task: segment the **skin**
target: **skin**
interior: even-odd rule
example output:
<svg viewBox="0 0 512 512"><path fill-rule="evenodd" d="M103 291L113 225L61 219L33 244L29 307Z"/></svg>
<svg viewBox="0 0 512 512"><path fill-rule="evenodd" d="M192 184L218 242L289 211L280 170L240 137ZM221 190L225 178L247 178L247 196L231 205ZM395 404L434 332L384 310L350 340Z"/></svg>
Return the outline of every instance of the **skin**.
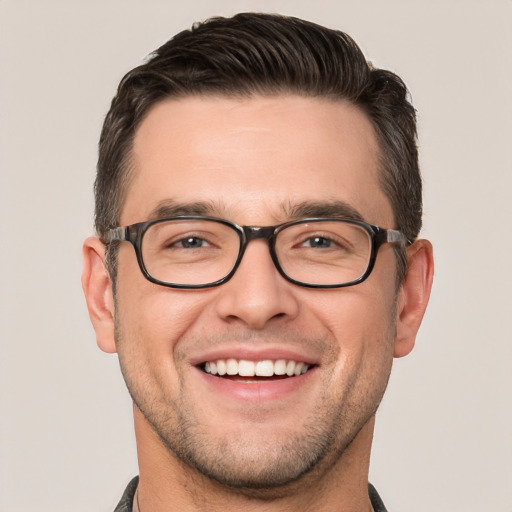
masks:
<svg viewBox="0 0 512 512"><path fill-rule="evenodd" d="M433 271L431 244L422 239L408 248L408 275L397 294L395 280L395 258L391 245L381 246L373 273L361 284L343 289L321 290L302 288L284 280L275 269L264 241L251 242L233 279L216 288L190 291L165 288L148 282L139 270L133 249L128 243L120 244L116 299L104 263L104 247L96 237L85 240L83 285L99 346L106 352L118 352L123 374L133 398L140 472L139 499L142 510L276 510L371 510L367 492L368 467L375 413L387 383L393 359L411 351L429 297ZM366 222L394 229L392 206L378 185L378 147L372 127L363 113L345 102L282 95L247 99L200 97L166 100L153 107L137 131L133 149L134 177L128 189L119 224L124 226L151 218L162 204L209 204L209 214L244 225L270 225L290 221L294 205L341 201L357 211ZM231 383L227 391L200 370L197 363L230 352L236 358L265 359L281 353L312 363L314 370L269 393L266 384Z"/></svg>

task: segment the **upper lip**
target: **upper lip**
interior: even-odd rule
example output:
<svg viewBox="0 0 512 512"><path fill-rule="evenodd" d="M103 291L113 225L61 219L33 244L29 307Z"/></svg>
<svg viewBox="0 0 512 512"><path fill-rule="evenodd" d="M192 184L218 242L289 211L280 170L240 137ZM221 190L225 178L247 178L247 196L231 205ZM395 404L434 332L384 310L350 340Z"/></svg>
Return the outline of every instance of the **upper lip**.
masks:
<svg viewBox="0 0 512 512"><path fill-rule="evenodd" d="M319 364L319 359L311 354L299 350L281 347L264 347L248 346L245 342L243 346L237 345L232 347L226 346L213 349L191 357L189 360L190 364L195 366L200 365L208 361L215 361L221 359L230 359L256 361L269 360L273 361L283 359L289 361L303 362L310 365L315 365Z"/></svg>

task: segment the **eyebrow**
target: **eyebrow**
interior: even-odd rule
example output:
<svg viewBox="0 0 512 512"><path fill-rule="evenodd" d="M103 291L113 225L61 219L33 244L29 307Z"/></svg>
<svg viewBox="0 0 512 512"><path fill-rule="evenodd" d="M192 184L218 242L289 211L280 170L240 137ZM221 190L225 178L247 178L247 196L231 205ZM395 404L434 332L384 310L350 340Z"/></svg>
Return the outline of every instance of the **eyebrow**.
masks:
<svg viewBox="0 0 512 512"><path fill-rule="evenodd" d="M280 208L282 212L280 216L284 217L284 221L306 218L324 217L327 218L339 218L360 221L364 221L362 214L354 207L344 201L335 200L333 201L305 201L295 204L291 202L282 203ZM171 199L160 201L150 213L149 220L178 216L192 215L217 217L229 219L229 209L223 203L211 201L199 201L188 203L181 203Z"/></svg>
<svg viewBox="0 0 512 512"><path fill-rule="evenodd" d="M207 216L218 216L220 212L224 212L226 208L221 205L213 202L200 201L189 203L180 203L171 199L165 199L167 200L160 201L150 213L149 220L169 217L190 215Z"/></svg>
<svg viewBox="0 0 512 512"><path fill-rule="evenodd" d="M325 217L326 218L340 218L359 221L364 221L364 216L354 207L345 201L335 200L333 201L307 201L296 204L292 204L284 205L283 208L288 217L293 219L298 218Z"/></svg>

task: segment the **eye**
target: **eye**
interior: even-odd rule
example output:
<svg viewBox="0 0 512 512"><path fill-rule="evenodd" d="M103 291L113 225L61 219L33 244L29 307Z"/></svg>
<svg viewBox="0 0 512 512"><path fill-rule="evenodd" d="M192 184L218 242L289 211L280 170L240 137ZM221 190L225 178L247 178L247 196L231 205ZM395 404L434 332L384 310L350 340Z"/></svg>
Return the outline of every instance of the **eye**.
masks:
<svg viewBox="0 0 512 512"><path fill-rule="evenodd" d="M172 245L180 248L189 249L193 249L207 247L210 245L205 239L198 237L187 237L173 243Z"/></svg>
<svg viewBox="0 0 512 512"><path fill-rule="evenodd" d="M320 248L329 248L332 246L333 242L331 239L324 237L319 236L315 236L306 239L302 242L301 247Z"/></svg>

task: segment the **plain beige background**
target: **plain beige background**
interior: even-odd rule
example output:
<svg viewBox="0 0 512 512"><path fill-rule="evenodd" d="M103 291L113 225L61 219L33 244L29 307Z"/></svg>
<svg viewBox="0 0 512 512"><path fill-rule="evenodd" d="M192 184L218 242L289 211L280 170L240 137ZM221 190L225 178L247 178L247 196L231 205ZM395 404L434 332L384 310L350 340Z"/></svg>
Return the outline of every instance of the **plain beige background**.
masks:
<svg viewBox="0 0 512 512"><path fill-rule="evenodd" d="M512 512L512 338L511 203L512 181L512 2L508 0L454 1L338 1L318 0L88 1L0 0L0 337L0 512L112 511L129 479L137 473L130 403L115 356L103 354L97 349L80 288L81 241L92 232L92 186L100 127L116 85L125 72L173 34L208 16L247 10L272 11L304 17L349 32L378 66L393 69L405 79L419 113L420 146L425 188L425 236L434 241L437 266L433 297L413 354L396 362L388 392L378 414L371 477L391 512Z"/></svg>

